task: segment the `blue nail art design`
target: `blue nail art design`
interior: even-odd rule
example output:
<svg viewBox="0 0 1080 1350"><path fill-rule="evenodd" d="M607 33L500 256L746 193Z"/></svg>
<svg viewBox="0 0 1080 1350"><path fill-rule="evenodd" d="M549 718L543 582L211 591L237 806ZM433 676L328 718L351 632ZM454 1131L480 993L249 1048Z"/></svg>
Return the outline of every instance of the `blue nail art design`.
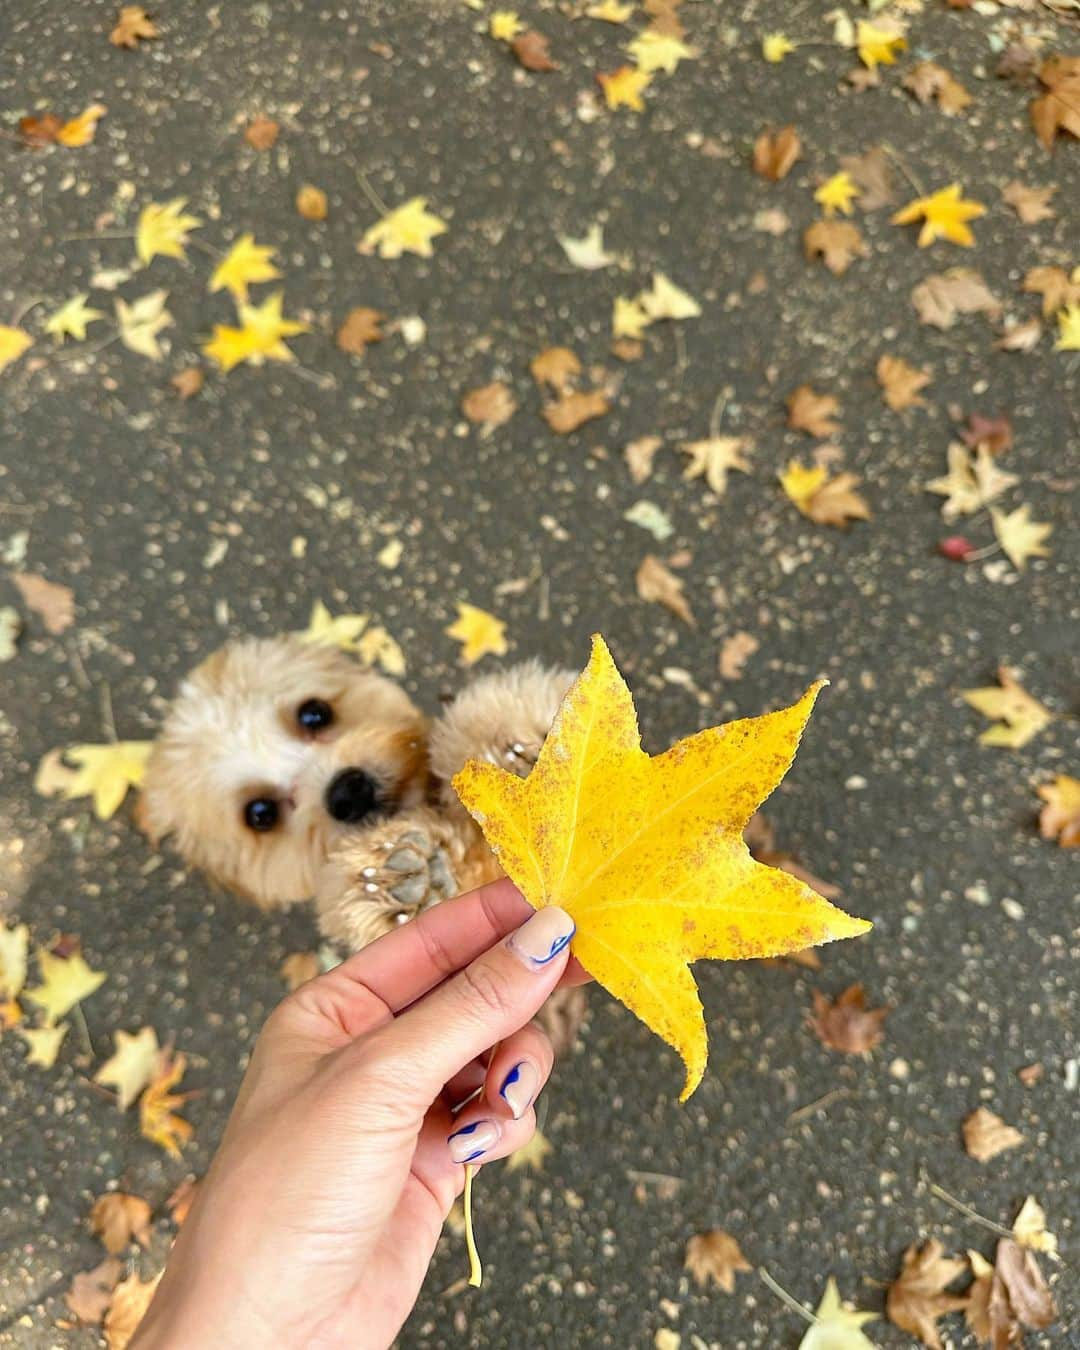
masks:
<svg viewBox="0 0 1080 1350"><path fill-rule="evenodd" d="M506 1098L507 1092L516 1083L520 1081L522 1065L519 1063L513 1067L506 1076L500 1089L500 1096Z"/></svg>
<svg viewBox="0 0 1080 1350"><path fill-rule="evenodd" d="M484 1121L477 1121L455 1131L448 1136L448 1143L460 1138L471 1135L488 1122ZM477 1159L487 1152L488 1145L485 1145L460 1158L461 1162L468 1163Z"/></svg>
<svg viewBox="0 0 1080 1350"><path fill-rule="evenodd" d="M534 958L535 964L540 965L545 965L555 958L558 954L562 952L572 939L576 931L576 927L568 934L558 937L552 943L548 955L540 958Z"/></svg>

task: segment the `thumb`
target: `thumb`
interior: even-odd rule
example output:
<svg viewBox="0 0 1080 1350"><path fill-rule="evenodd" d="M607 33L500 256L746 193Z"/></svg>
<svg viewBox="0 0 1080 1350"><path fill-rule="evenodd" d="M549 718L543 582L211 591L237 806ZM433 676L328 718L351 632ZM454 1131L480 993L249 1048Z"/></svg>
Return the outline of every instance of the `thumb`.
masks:
<svg viewBox="0 0 1080 1350"><path fill-rule="evenodd" d="M396 1018L380 1037L386 1050L393 1056L403 1090L425 1111L447 1081L498 1042L521 1028L533 1018L560 980L569 959L569 944L576 928L573 919L563 909L551 906L538 910L522 926Z"/></svg>

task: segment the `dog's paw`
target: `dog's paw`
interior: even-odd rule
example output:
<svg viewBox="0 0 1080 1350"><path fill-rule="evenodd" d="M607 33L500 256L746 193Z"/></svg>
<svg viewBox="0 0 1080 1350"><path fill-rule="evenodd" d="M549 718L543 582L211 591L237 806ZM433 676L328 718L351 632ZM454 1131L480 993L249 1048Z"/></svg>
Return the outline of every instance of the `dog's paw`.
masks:
<svg viewBox="0 0 1080 1350"><path fill-rule="evenodd" d="M395 922L404 922L430 906L457 894L458 887L452 860L444 839L422 825L412 825L379 841L370 861L359 870L361 890L374 902L395 909Z"/></svg>

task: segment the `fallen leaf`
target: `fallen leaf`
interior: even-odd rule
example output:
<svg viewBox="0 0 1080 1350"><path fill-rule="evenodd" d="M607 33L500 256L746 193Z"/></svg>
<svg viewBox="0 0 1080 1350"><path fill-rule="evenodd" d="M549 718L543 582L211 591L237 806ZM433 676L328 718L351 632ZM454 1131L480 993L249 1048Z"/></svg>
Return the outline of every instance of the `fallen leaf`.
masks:
<svg viewBox="0 0 1080 1350"><path fill-rule="evenodd" d="M56 143L58 133L64 125L63 119L48 111L40 117L30 116L23 117L19 122L19 131L27 145L37 148L42 148Z"/></svg>
<svg viewBox="0 0 1080 1350"><path fill-rule="evenodd" d="M624 519L650 532L657 541L662 542L669 538L674 532L674 527L668 514L653 501L638 501L624 513Z"/></svg>
<svg viewBox="0 0 1080 1350"><path fill-rule="evenodd" d="M753 220L754 228L759 231L779 238L791 228L791 221L787 214L780 208L773 208L755 213Z"/></svg>
<svg viewBox="0 0 1080 1350"><path fill-rule="evenodd" d="M1016 1344L1019 1328L1013 1315L1004 1286L990 1263L977 1251L969 1250L968 1257L974 1278L966 1293L965 1322L980 1344L988 1343L997 1350L1006 1350L1009 1345Z"/></svg>
<svg viewBox="0 0 1080 1350"><path fill-rule="evenodd" d="M121 341L129 349L154 361L163 360L164 353L158 341L158 334L174 322L173 317L166 307L168 291L158 290L146 294L130 303L119 297L114 300L116 320Z"/></svg>
<svg viewBox="0 0 1080 1350"><path fill-rule="evenodd" d="M788 411L788 426L796 430L800 430L814 437L830 437L839 430L839 424L832 416L839 411L840 404L839 399L832 395L816 393L811 386L803 384L796 388L786 399Z"/></svg>
<svg viewBox="0 0 1080 1350"><path fill-rule="evenodd" d="M655 456L663 444L662 438L655 436L646 436L629 443L624 448L624 456L633 482L639 485L647 480L651 475Z"/></svg>
<svg viewBox="0 0 1080 1350"><path fill-rule="evenodd" d="M82 1325L99 1326L111 1301L112 1293L123 1269L122 1263L112 1257L107 1257L94 1269L76 1274L69 1289L64 1293L64 1301L68 1310Z"/></svg>
<svg viewBox="0 0 1080 1350"><path fill-rule="evenodd" d="M199 393L203 386L205 377L202 369L196 365L181 370L171 377L170 382L178 397L183 400L190 399Z"/></svg>
<svg viewBox="0 0 1080 1350"><path fill-rule="evenodd" d="M1018 481L1017 476L998 468L994 457L986 446L978 444L973 451L958 442L949 444L947 452L947 474L925 483L926 490L944 496L946 500L942 507L942 516L947 522L978 511Z"/></svg>
<svg viewBox="0 0 1080 1350"><path fill-rule="evenodd" d="M506 384L499 381L494 381L486 385L471 390L463 396L461 406L464 416L471 422L481 425L486 432L507 423L518 407L512 392Z"/></svg>
<svg viewBox="0 0 1080 1350"><path fill-rule="evenodd" d="M29 928L25 923L8 926L5 920L0 919L0 1004L17 999L24 987L28 968Z"/></svg>
<svg viewBox="0 0 1080 1350"><path fill-rule="evenodd" d="M867 258L870 252L858 227L851 222L834 220L815 221L803 234L804 254L810 260L820 256L829 270L835 275L842 275L857 257Z"/></svg>
<svg viewBox="0 0 1080 1350"><path fill-rule="evenodd" d="M376 252L384 259L396 259L408 251L426 259L433 256L432 240L447 232L448 226L442 219L427 210L428 197L418 195L385 215L365 232L357 246L359 253L369 255Z"/></svg>
<svg viewBox="0 0 1080 1350"><path fill-rule="evenodd" d="M90 323L106 318L105 314L87 305L88 293L82 293L75 296L50 315L44 323L44 331L53 335L58 343L62 342L66 335L77 341L85 341L87 327Z"/></svg>
<svg viewBox="0 0 1080 1350"><path fill-rule="evenodd" d="M972 103L972 96L945 68L931 61L923 61L916 64L903 78L902 85L914 95L920 104L926 104L934 100L946 115L956 115Z"/></svg>
<svg viewBox="0 0 1080 1350"><path fill-rule="evenodd" d="M180 1083L186 1068L186 1056L180 1052L161 1051L155 1075L143 1092L139 1102L141 1135L147 1140L158 1145L172 1157L179 1159L183 1145L193 1137L194 1131L189 1121L173 1113L176 1108L181 1106L190 1094L178 1094L172 1091Z"/></svg>
<svg viewBox="0 0 1080 1350"><path fill-rule="evenodd" d="M620 0L603 0L588 7L585 12L587 17L613 24L623 24L629 19L634 9L634 3L620 3Z"/></svg>
<svg viewBox="0 0 1080 1350"><path fill-rule="evenodd" d="M106 973L92 970L78 950L65 958L42 947L37 954L42 983L36 987L24 989L24 997L42 1009L46 1026L53 1027L76 1005L92 995L107 979Z"/></svg>
<svg viewBox="0 0 1080 1350"><path fill-rule="evenodd" d="M117 1088L117 1105L121 1111L126 1111L135 1101L157 1071L160 1049L156 1033L152 1027L144 1027L134 1034L119 1030L114 1033L116 1051L94 1076L94 1082Z"/></svg>
<svg viewBox="0 0 1080 1350"><path fill-rule="evenodd" d="M1042 63L1037 72L1039 80L1046 92L1030 103L1030 114L1033 127L1039 140L1048 151L1052 150L1058 133L1068 133L1080 139L1080 57L1055 55Z"/></svg>
<svg viewBox="0 0 1080 1350"><path fill-rule="evenodd" d="M326 219L328 214L328 204L327 193L315 186L306 183L298 190L295 202L297 210L301 217L310 221L321 221Z"/></svg>
<svg viewBox="0 0 1080 1350"><path fill-rule="evenodd" d="M21 329L0 324L0 372L20 358L23 354L33 343L32 337Z"/></svg>
<svg viewBox="0 0 1080 1350"><path fill-rule="evenodd" d="M961 184L953 183L927 196L915 199L892 216L892 223L902 225L922 219L923 223L918 239L918 247L925 247L941 238L965 247L974 246L974 235L966 222L981 217L987 209L978 202L963 199Z"/></svg>
<svg viewBox="0 0 1080 1350"><path fill-rule="evenodd" d="M733 469L747 474L751 467L745 455L752 447L752 442L748 436L713 436L702 440L680 443L679 450L691 458L682 475L685 480L703 476L710 489L720 497L724 494L727 486L728 472Z"/></svg>
<svg viewBox="0 0 1080 1350"><path fill-rule="evenodd" d="M685 583L652 554L647 554L635 573L635 584L638 597L647 602L662 604L690 626L696 626L696 622L689 604L683 593Z"/></svg>
<svg viewBox="0 0 1080 1350"><path fill-rule="evenodd" d="M542 1171L548 1157L554 1150L553 1146L537 1127L528 1142L516 1150L507 1157L507 1171L512 1173L525 1168L538 1173Z"/></svg>
<svg viewBox="0 0 1080 1350"><path fill-rule="evenodd" d="M841 1300L835 1278L829 1276L822 1299L814 1316L814 1322L799 1344L799 1350L874 1350L873 1344L860 1329L864 1324L878 1318L877 1314L850 1308Z"/></svg>
<svg viewBox="0 0 1080 1350"><path fill-rule="evenodd" d="M985 1107L980 1107L964 1119L962 1130L965 1148L969 1156L980 1162L987 1162L1003 1152L1018 1146L1024 1142L1024 1137L1017 1129L1006 1124L1003 1119Z"/></svg>
<svg viewBox="0 0 1080 1350"><path fill-rule="evenodd" d="M868 69L873 70L879 65L895 63L898 53L906 49L907 45L906 37L896 27L877 25L860 19L856 27L856 45L860 59Z"/></svg>
<svg viewBox="0 0 1080 1350"><path fill-rule="evenodd" d="M752 1265L746 1260L736 1239L724 1230L716 1228L692 1236L687 1242L684 1257L684 1267L691 1275L699 1288L706 1288L711 1281L725 1293L734 1293L736 1273L753 1271Z"/></svg>
<svg viewBox="0 0 1080 1350"><path fill-rule="evenodd" d="M989 417L974 411L969 417L967 426L961 429L960 434L966 445L972 448L982 445L995 457L1008 451L1014 445L1014 434L1011 421L1007 415L999 414L994 417Z"/></svg>
<svg viewBox="0 0 1080 1350"><path fill-rule="evenodd" d="M368 344L381 342L385 336L380 325L385 321L385 315L379 311L368 307L356 307L350 311L338 329L336 336L336 343L340 350L362 357Z"/></svg>
<svg viewBox="0 0 1080 1350"><path fill-rule="evenodd" d="M650 289L639 294L637 301L651 322L663 320L681 320L700 316L702 311L697 301L686 291L671 282L665 274L657 272L653 276Z"/></svg>
<svg viewBox="0 0 1080 1350"><path fill-rule="evenodd" d="M257 306L242 302L238 304L237 311L241 326L237 328L224 325L215 325L212 339L203 345L202 351L225 372L244 362L258 366L267 361L293 362L296 358L282 339L309 331L309 324L284 318L282 313L283 292L275 292Z"/></svg>
<svg viewBox="0 0 1080 1350"><path fill-rule="evenodd" d="M946 1286L967 1270L964 1260L945 1257L943 1245L936 1239L929 1239L920 1246L913 1243L903 1254L901 1275L889 1286L886 1298L886 1315L893 1324L915 1335L932 1350L943 1350L936 1324L938 1319L950 1312L965 1309L967 1298L946 1293Z"/></svg>
<svg viewBox="0 0 1080 1350"><path fill-rule="evenodd" d="M538 354L530 363L530 373L539 385L547 385L558 394L564 394L570 390L582 372L581 362L573 351L564 347L550 347Z"/></svg>
<svg viewBox="0 0 1080 1350"><path fill-rule="evenodd" d="M296 952L286 957L279 968L280 973L286 984L289 991L292 992L318 975L321 969L317 952Z"/></svg>
<svg viewBox="0 0 1080 1350"><path fill-rule="evenodd" d="M604 247L602 226L594 222L580 239L575 239L569 236L556 235L557 239L571 265L580 269L589 271L602 269L611 265L617 261L616 255L607 252Z"/></svg>
<svg viewBox="0 0 1080 1350"><path fill-rule="evenodd" d="M17 1027L18 1033L28 1045L27 1064L49 1070L54 1066L62 1043L69 1029L69 1024L65 1022L59 1025L36 1028Z"/></svg>
<svg viewBox="0 0 1080 1350"><path fill-rule="evenodd" d="M100 821L111 818L123 801L129 787L141 785L152 742L117 742L100 745L81 744L67 748L61 752L50 752L40 762L34 785L38 792L46 796L58 795L68 799L91 795L95 814Z"/></svg>
<svg viewBox="0 0 1080 1350"><path fill-rule="evenodd" d="M845 528L851 519L871 519L871 511L866 501L855 489L860 480L858 476L846 471L831 478L823 465L809 470L796 458L778 477L786 494L800 512L816 523Z"/></svg>
<svg viewBox="0 0 1080 1350"><path fill-rule="evenodd" d="M721 677L727 680L736 680L741 678L747 661L760 647L760 641L748 632L738 632L725 639L721 647L718 663L718 667Z"/></svg>
<svg viewBox="0 0 1080 1350"><path fill-rule="evenodd" d="M250 121L244 131L244 138L253 149L261 152L270 150L277 141L280 131L279 122L260 114Z"/></svg>
<svg viewBox="0 0 1080 1350"><path fill-rule="evenodd" d="M103 1325L107 1350L126 1350L147 1311L161 1278L161 1274L146 1282L142 1282L137 1272L133 1272L130 1276L119 1284L114 1291Z"/></svg>
<svg viewBox="0 0 1080 1350"><path fill-rule="evenodd" d="M812 990L814 1009L808 1020L812 1029L825 1046L847 1054L867 1054L879 1044L885 1034L882 1025L890 1010L887 1006L876 1009L866 1009L864 987L858 983L851 986L832 1001L818 990Z"/></svg>
<svg viewBox="0 0 1080 1350"><path fill-rule="evenodd" d="M980 744L1008 748L1022 748L1044 729L1053 720L1054 714L1026 691L1009 668L1003 665L999 667L997 674L999 685L962 690L961 694L968 705L995 723L978 737Z"/></svg>
<svg viewBox="0 0 1080 1350"><path fill-rule="evenodd" d="M780 31L765 35L762 41L762 55L765 61L776 64L782 62L785 57L797 50L797 44Z"/></svg>
<svg viewBox="0 0 1080 1350"><path fill-rule="evenodd" d="M633 701L601 637L595 637L588 667L569 690L528 778L522 779L485 761L471 760L453 781L460 799L477 820L502 867L535 908L561 903L577 922L571 950L595 979L681 1054L686 1068L684 1102L699 1084L708 1057L703 1011L688 962L705 957L735 959L774 955L866 931L869 926L838 911L788 875L753 862L742 840L742 830L757 804L774 789L790 764L821 684L817 684L789 709L698 732L654 759L642 751Z"/></svg>
<svg viewBox="0 0 1080 1350"><path fill-rule="evenodd" d="M1014 324L1006 329L999 340L995 342L995 348L1000 350L1030 353L1038 344L1041 339L1043 329L1041 321L1036 317L1026 322Z"/></svg>
<svg viewBox="0 0 1080 1350"><path fill-rule="evenodd" d="M851 178L861 191L859 206L862 211L875 211L893 203L894 197L892 172L887 154L881 147L873 147L860 156L841 157L841 167Z"/></svg>
<svg viewBox="0 0 1080 1350"><path fill-rule="evenodd" d="M270 261L276 251L273 247L256 244L253 235L246 233L241 235L213 272L208 287L211 294L226 288L238 302L248 302L248 285L280 278L282 274Z"/></svg>
<svg viewBox="0 0 1080 1350"><path fill-rule="evenodd" d="M186 1220L193 1204L198 1191L199 1181L193 1176L189 1175L179 1184L166 1201L166 1208L172 1221L178 1228L182 1226Z"/></svg>
<svg viewBox="0 0 1080 1350"><path fill-rule="evenodd" d="M752 164L755 172L771 181L778 181L787 176L801 155L802 147L801 139L793 125L787 125L775 133L767 129L761 132L754 143Z"/></svg>
<svg viewBox="0 0 1080 1350"><path fill-rule="evenodd" d="M401 647L385 628L378 626L372 626L365 631L356 644L356 651L362 665L366 667L377 665L387 674L396 678L403 676L406 670L406 663Z"/></svg>
<svg viewBox="0 0 1080 1350"><path fill-rule="evenodd" d="M1080 351L1080 303L1071 303L1058 314L1057 318L1059 329L1058 336L1054 346L1055 351Z"/></svg>
<svg viewBox="0 0 1080 1350"><path fill-rule="evenodd" d="M886 404L896 412L912 406L925 404L925 400L920 396L920 391L931 382L932 376L927 370L915 368L900 358L883 353L877 364L876 373Z"/></svg>
<svg viewBox="0 0 1080 1350"><path fill-rule="evenodd" d="M644 354L644 345L640 341L624 338L612 342L611 352L620 360L626 362L631 362L640 360Z"/></svg>
<svg viewBox="0 0 1080 1350"><path fill-rule="evenodd" d="M1023 1246L1036 1251L1042 1252L1056 1258L1058 1251L1058 1244L1056 1236L1046 1230L1046 1213L1033 1196L1029 1195L1025 1200L1012 1225L1013 1236Z"/></svg>
<svg viewBox="0 0 1080 1350"><path fill-rule="evenodd" d="M1026 503L1007 513L994 508L990 511L995 535L1003 550L1016 568L1022 571L1030 557L1044 557L1050 555L1050 549L1045 546L1045 541L1053 531L1053 526L1048 523L1032 521L1030 517L1031 508Z"/></svg>
<svg viewBox="0 0 1080 1350"><path fill-rule="evenodd" d="M567 392L557 400L545 404L542 409L543 416L553 431L563 435L570 434L586 422L606 414L610 409L610 402L607 395L601 390Z"/></svg>
<svg viewBox="0 0 1080 1350"><path fill-rule="evenodd" d="M618 295L613 302L613 311L612 330L614 338L636 340L641 338L645 329L652 321L637 298L629 299Z"/></svg>
<svg viewBox="0 0 1080 1350"><path fill-rule="evenodd" d="M1042 784L1037 789L1038 794L1046 804L1042 807L1039 817L1040 834L1045 839L1056 839L1060 847L1080 847L1080 779L1064 774L1058 774L1051 783ZM3 970L3 951L0 947L0 970ZM14 989L9 996L14 997L18 990ZM0 928L0 939L4 932Z"/></svg>
<svg viewBox="0 0 1080 1350"><path fill-rule="evenodd" d="M955 268L941 274L932 274L912 290L912 302L922 322L944 330L952 327L957 315L983 312L995 317L1002 311L1000 303L988 288L978 272L964 268Z"/></svg>
<svg viewBox="0 0 1080 1350"><path fill-rule="evenodd" d="M95 136L98 123L107 110L104 104L92 104L75 118L61 125L56 132L54 138L57 143L69 148L83 147L92 142Z"/></svg>
<svg viewBox="0 0 1080 1350"><path fill-rule="evenodd" d="M637 35L628 45L627 49L639 70L652 74L658 71L673 75L681 61L698 57L700 53L695 49L688 46L678 37L650 27Z"/></svg>
<svg viewBox="0 0 1080 1350"><path fill-rule="evenodd" d="M597 74L596 78L602 89L607 106L612 111L624 106L635 112L643 112L645 107L642 94L651 83L653 77L647 72L625 64L613 72Z"/></svg>
<svg viewBox="0 0 1080 1350"><path fill-rule="evenodd" d="M160 36L160 32L142 7L137 5L127 5L120 8L116 25L109 35L110 42L116 46L131 49L136 47L140 41L154 39Z"/></svg>
<svg viewBox="0 0 1080 1350"><path fill-rule="evenodd" d="M47 631L54 635L62 635L75 621L74 592L70 587L49 581L45 578L33 573L16 572L10 574L10 579L19 591L25 605L41 618Z"/></svg>
<svg viewBox="0 0 1080 1350"><path fill-rule="evenodd" d="M994 1271L1000 1279L1017 1320L1022 1326L1034 1330L1045 1329L1053 1324L1058 1314L1052 1296L1034 1256L1019 1243L1006 1238L999 1240Z"/></svg>
<svg viewBox="0 0 1080 1350"><path fill-rule="evenodd" d="M814 200L821 205L826 217L832 217L837 211L846 216L853 213L853 203L860 194L860 189L846 170L833 175L820 185L814 194Z"/></svg>
<svg viewBox="0 0 1080 1350"><path fill-rule="evenodd" d="M1024 40L1025 34L1021 40L1010 42L1001 53L995 71L998 78L1010 80L1018 84L1029 84L1034 80L1039 61L1038 49L1032 44L1039 39Z"/></svg>
<svg viewBox="0 0 1080 1350"><path fill-rule="evenodd" d="M202 224L201 219L185 212L187 198L179 197L164 203L149 202L141 211L136 226L135 235L136 255L145 266L156 256L160 255L180 260L186 260L186 247L190 233Z"/></svg>
<svg viewBox="0 0 1080 1350"><path fill-rule="evenodd" d="M150 1247L152 1210L148 1202L139 1196L120 1192L109 1192L96 1199L89 1216L90 1231L100 1239L108 1253L113 1256L121 1255L134 1241L146 1250Z"/></svg>
<svg viewBox="0 0 1080 1350"><path fill-rule="evenodd" d="M369 625L369 614L345 614L334 616L321 600L315 600L309 619L308 627L296 634L301 642L319 644L333 645L345 651L356 652L360 638Z"/></svg>
<svg viewBox="0 0 1080 1350"><path fill-rule="evenodd" d="M1055 266L1040 266L1029 270L1025 276L1022 287L1025 292L1042 295L1042 314L1046 319L1071 304L1080 303L1080 265L1069 275L1063 268Z"/></svg>
<svg viewBox="0 0 1080 1350"><path fill-rule="evenodd" d="M524 28L516 12L497 10L491 14L489 22L489 35L495 40L510 43Z"/></svg>
<svg viewBox="0 0 1080 1350"><path fill-rule="evenodd" d="M1045 220L1055 218L1057 212L1050 205L1050 198L1059 190L1055 184L1039 188L1025 185L1015 180L1002 189L1002 197L1006 204L1012 206L1021 222L1025 224L1035 224Z"/></svg>
<svg viewBox="0 0 1080 1350"><path fill-rule="evenodd" d="M507 652L508 646L505 634L506 624L485 610L464 602L457 602L458 616L455 622L444 630L446 634L462 644L459 659L464 666L472 666L486 654L503 655Z"/></svg>
<svg viewBox="0 0 1080 1350"><path fill-rule="evenodd" d="M529 30L512 40L511 49L518 63L525 69L535 72L550 72L558 69L558 65L551 59L548 38L535 30Z"/></svg>

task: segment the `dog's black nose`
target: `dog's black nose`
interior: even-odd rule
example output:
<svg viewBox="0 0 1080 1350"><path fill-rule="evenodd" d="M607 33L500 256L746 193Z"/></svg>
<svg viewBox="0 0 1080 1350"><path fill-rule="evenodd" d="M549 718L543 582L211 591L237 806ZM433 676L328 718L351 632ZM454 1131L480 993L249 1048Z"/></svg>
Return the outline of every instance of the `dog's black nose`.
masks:
<svg viewBox="0 0 1080 1350"><path fill-rule="evenodd" d="M326 808L334 819L345 824L357 824L372 812L377 803L377 784L367 773L357 768L347 768L338 773L328 785L325 796Z"/></svg>

